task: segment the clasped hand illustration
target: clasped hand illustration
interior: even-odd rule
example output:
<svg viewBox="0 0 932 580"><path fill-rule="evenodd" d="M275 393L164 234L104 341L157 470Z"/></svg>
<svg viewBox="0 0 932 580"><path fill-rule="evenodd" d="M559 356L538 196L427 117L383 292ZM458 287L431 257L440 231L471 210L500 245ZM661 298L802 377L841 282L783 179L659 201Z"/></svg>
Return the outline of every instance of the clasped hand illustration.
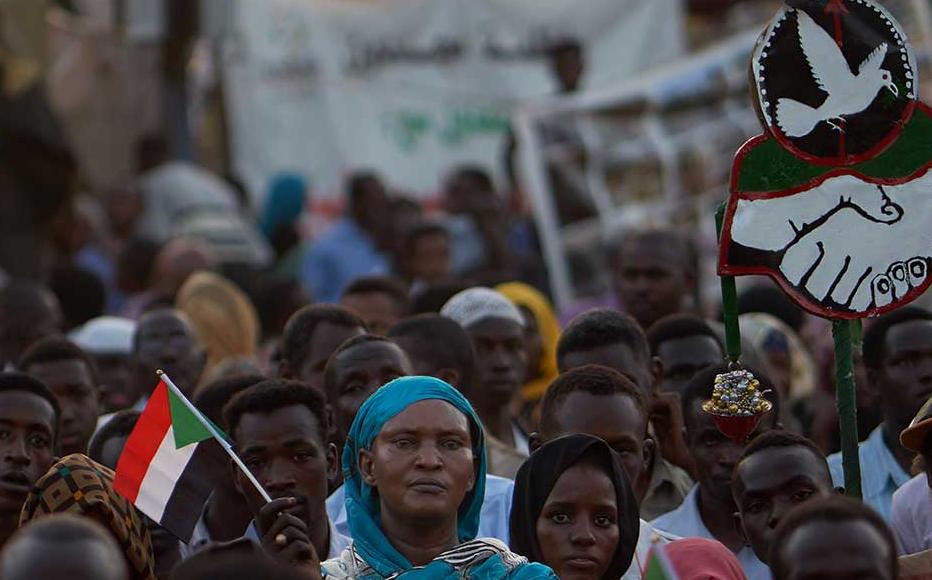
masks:
<svg viewBox="0 0 932 580"><path fill-rule="evenodd" d="M835 310L862 313L872 308L882 308L902 299L914 289L918 292L926 286L932 257L932 204L929 196L932 189L932 175L927 174L901 185L882 185L868 182L851 175L831 177L810 189L777 197L738 199L732 222L731 241L741 246L779 254L779 273L797 292L818 303L832 305Z"/></svg>

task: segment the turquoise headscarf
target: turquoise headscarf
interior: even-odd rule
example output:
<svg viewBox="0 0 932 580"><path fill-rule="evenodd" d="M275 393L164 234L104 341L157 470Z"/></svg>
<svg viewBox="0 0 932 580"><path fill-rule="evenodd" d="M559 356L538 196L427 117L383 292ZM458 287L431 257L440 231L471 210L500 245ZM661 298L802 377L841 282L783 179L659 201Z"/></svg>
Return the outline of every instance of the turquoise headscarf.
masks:
<svg viewBox="0 0 932 580"><path fill-rule="evenodd" d="M358 468L358 457L361 449L369 450L384 424L413 404L425 400L441 400L449 403L466 415L471 424L473 454L477 461L476 481L473 489L464 499L459 509L458 520L458 535L460 543L474 539L477 533L484 494L487 468L485 445L480 420L469 402L455 389L440 379L424 376L409 376L393 380L382 387L366 400L359 410L351 427L342 457L347 515L356 551L381 577L388 577L413 567L411 563L393 547L381 530L379 500L373 489L364 482Z"/></svg>
<svg viewBox="0 0 932 580"><path fill-rule="evenodd" d="M264 202L262 214L259 224L260 228L266 237L271 240L280 226L292 224L304 211L307 184L303 177L295 173L279 173L272 181L266 198Z"/></svg>

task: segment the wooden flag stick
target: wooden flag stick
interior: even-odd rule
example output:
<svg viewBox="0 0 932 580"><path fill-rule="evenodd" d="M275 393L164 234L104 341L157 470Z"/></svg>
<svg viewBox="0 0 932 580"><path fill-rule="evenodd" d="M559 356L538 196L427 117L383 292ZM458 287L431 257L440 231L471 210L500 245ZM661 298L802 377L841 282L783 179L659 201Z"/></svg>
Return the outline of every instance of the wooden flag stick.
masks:
<svg viewBox="0 0 932 580"><path fill-rule="evenodd" d="M854 349L856 321L842 320L834 320L832 329L835 353L836 383L836 404L839 421L840 437L845 489L847 495L857 499L862 497L858 446L859 442L857 426L856 393L853 354Z"/></svg>

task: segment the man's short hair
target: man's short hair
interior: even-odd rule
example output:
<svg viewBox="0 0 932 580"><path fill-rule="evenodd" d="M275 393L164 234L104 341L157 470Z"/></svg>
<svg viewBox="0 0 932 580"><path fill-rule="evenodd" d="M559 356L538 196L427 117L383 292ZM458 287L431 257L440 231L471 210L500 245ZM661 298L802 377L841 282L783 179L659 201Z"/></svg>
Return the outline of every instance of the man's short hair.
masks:
<svg viewBox="0 0 932 580"><path fill-rule="evenodd" d="M52 406L54 413L54 433L56 440L60 429L61 413L61 408L56 398L49 388L43 383L37 379L29 375L18 372L0 372L0 393L4 392L19 391L29 393L37 396L45 400Z"/></svg>
<svg viewBox="0 0 932 580"><path fill-rule="evenodd" d="M235 442L237 428L243 415L252 413L267 414L291 406L303 406L309 410L318 422L321 443L327 443L328 427L325 398L320 392L297 381L278 379L269 379L256 384L237 394L225 407L223 411L224 420L229 429L228 433Z"/></svg>
<svg viewBox="0 0 932 580"><path fill-rule="evenodd" d="M896 543L888 526L881 516L871 508L856 500L840 495L834 495L829 497L803 503L789 512L776 528L771 544L770 554L768 559L775 578L786 578L788 573L788 567L781 556L781 552L793 533L808 524L815 522L841 523L846 522L864 522L876 530L884 540L890 552L889 565L892 573L891 578L898 578L898 568Z"/></svg>
<svg viewBox="0 0 932 580"><path fill-rule="evenodd" d="M892 327L912 321L932 321L932 312L916 306L907 306L880 317L873 321L866 329L863 336L862 350L865 367L871 369L880 369L883 363L886 336Z"/></svg>
<svg viewBox="0 0 932 580"><path fill-rule="evenodd" d="M102 426L93 435L88 445L88 457L102 464L103 448L108 440L119 437L128 437L135 427L141 415L140 411L129 409L125 409L116 413Z"/></svg>
<svg viewBox="0 0 932 580"><path fill-rule="evenodd" d="M254 385L266 380L265 376L257 374L239 374L218 379L209 383L198 389L194 395L192 402L196 408L215 424L226 430L223 418L223 409L235 395Z"/></svg>
<svg viewBox="0 0 932 580"><path fill-rule="evenodd" d="M691 314L672 314L659 319L647 330L646 334L651 354L657 356L660 345L670 340L699 336L704 336L712 338L724 354L724 347L719 337L709 324L699 316Z"/></svg>
<svg viewBox="0 0 932 580"><path fill-rule="evenodd" d="M28 373L30 367L39 364L43 364L68 360L78 360L85 364L87 368L94 387L98 387L98 383L96 367L92 359L86 352L64 336L56 335L42 338L31 345L21 356L17 366L19 370Z"/></svg>
<svg viewBox="0 0 932 580"><path fill-rule="evenodd" d="M455 370L460 378L458 388L463 391L468 391L472 382L475 360L474 350L471 339L464 329L452 319L435 314L423 314L399 321L389 329L387 336L398 343L410 358L426 361L437 369L447 368Z"/></svg>
<svg viewBox="0 0 932 580"><path fill-rule="evenodd" d="M596 396L606 396L619 394L632 398L646 418L648 414L647 405L644 394L630 379L613 369L599 365L592 364L574 368L559 375L551 384L542 398L539 423L542 431L550 429L558 408L573 393L585 393Z"/></svg>
<svg viewBox="0 0 932 580"><path fill-rule="evenodd" d="M830 474L825 454L814 442L807 438L791 432L783 430L772 430L766 432L755 438L748 444L737 463L739 463L759 452L769 449L777 448L800 447L807 449L811 452L825 465L827 474Z"/></svg>
<svg viewBox="0 0 932 580"><path fill-rule="evenodd" d="M754 313L764 313L769 314L777 318L794 330L798 332L805 320L804 312L800 307L788 298L786 294L772 283L758 283L741 291L737 297L737 308L739 314Z"/></svg>
<svg viewBox="0 0 932 580"><path fill-rule="evenodd" d="M323 381L325 395L329 398L336 394L336 365L335 361L339 354L365 343L384 343L393 345L401 349L393 340L384 336L372 334L363 334L351 338L342 343L333 353L329 358L324 370Z"/></svg>
<svg viewBox="0 0 932 580"><path fill-rule="evenodd" d="M306 360L308 347L318 325L324 323L349 328L357 327L365 329L365 323L358 317L346 309L335 305L320 304L303 307L290 317L283 331L281 351L282 359L297 370L302 367Z"/></svg>
<svg viewBox="0 0 932 580"><path fill-rule="evenodd" d="M572 353L583 352L614 344L624 344L630 347L635 354L646 362L650 361L650 352L646 336L636 321L630 316L611 309L593 309L576 316L561 333L557 346L557 363L561 372L566 370L563 363L564 358Z"/></svg>
<svg viewBox="0 0 932 580"><path fill-rule="evenodd" d="M684 418L690 413L693 405L696 400L704 401L710 399L713 391L714 382L717 375L729 372L729 366L724 364L703 369L687 382L681 394L681 405ZM773 384L767 376L750 367L743 368L752 373L760 383L759 390L764 393L764 397L773 404L770 413L774 418L779 417L780 407L780 400L778 391L774 388Z"/></svg>
<svg viewBox="0 0 932 580"><path fill-rule="evenodd" d="M394 278L385 276L365 276L354 279L341 293L341 298L351 295L368 294L376 293L386 295L393 301L396 311L402 316L407 315L411 308L411 301L405 288L400 281Z"/></svg>

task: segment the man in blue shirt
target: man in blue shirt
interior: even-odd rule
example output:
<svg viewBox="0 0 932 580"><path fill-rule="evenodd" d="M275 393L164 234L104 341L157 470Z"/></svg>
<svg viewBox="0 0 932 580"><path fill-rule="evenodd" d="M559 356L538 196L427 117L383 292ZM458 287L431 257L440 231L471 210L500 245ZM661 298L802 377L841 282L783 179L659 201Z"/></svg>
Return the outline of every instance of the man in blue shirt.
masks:
<svg viewBox="0 0 932 580"><path fill-rule="evenodd" d="M350 177L347 184L347 213L328 231L312 244L304 261L302 275L303 283L316 301L336 303L345 287L355 278L365 275L384 275L390 272L390 262L383 250L390 235L389 203L385 188L378 176L370 173L357 173Z"/></svg>
<svg viewBox="0 0 932 580"><path fill-rule="evenodd" d="M902 308L880 318L867 327L863 340L863 355L869 386L877 392L884 420L859 447L863 501L889 521L891 514L893 493L910 479L908 472L915 454L900 445L898 437L932 393L932 313L924 309L910 306ZM844 480L841 453L836 453L827 458L835 485L844 485Z"/></svg>

